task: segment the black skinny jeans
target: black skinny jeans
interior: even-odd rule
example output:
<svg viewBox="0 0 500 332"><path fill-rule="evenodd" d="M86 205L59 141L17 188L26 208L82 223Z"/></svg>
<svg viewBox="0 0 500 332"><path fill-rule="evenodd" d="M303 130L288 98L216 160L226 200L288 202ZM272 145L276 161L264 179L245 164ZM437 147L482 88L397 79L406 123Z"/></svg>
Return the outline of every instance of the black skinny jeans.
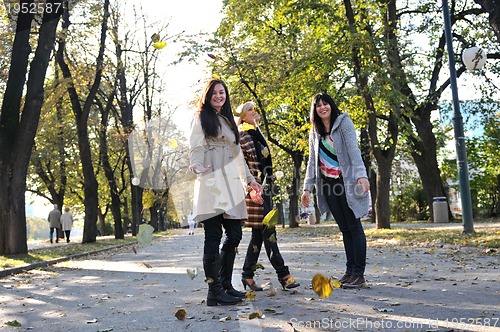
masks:
<svg viewBox="0 0 500 332"><path fill-rule="evenodd" d="M216 216L203 221L203 225L205 233L204 246L204 255L219 255L219 248L223 233L223 226L225 231L226 236L221 250L227 252L235 252L242 238L242 226L240 220L225 219L222 214Z"/></svg>
<svg viewBox="0 0 500 332"><path fill-rule="evenodd" d="M365 272L366 262L366 249L367 251L366 237L360 219L355 217L353 212L347 203L342 176L338 179L322 177L322 189L327 201L328 206L334 217L338 225L343 237L343 242L347 260L346 265L346 273L358 276L363 276Z"/></svg>
<svg viewBox="0 0 500 332"><path fill-rule="evenodd" d="M266 227L262 228L252 228L252 234L247 251L242 273L242 277L246 279L253 279L255 270L263 243L270 262L277 274L278 278L282 278L290 274L288 266L285 265L284 260L279 250L277 242L276 227L269 228ZM264 217L271 209L271 194L265 191L263 196L264 202Z"/></svg>
<svg viewBox="0 0 500 332"><path fill-rule="evenodd" d="M246 279L253 279L254 275L255 267L257 264L261 249L263 243L270 262L280 279L290 274L288 266L286 266L277 244L276 231L275 227L270 228L264 227L266 228L252 228L252 234L247 251L245 261L243 268L242 277Z"/></svg>

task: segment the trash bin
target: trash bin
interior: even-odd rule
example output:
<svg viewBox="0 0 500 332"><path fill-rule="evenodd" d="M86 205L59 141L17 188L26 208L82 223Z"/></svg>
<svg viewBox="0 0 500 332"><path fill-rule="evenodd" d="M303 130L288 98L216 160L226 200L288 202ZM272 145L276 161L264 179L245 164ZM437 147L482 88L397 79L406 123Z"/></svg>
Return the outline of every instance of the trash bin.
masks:
<svg viewBox="0 0 500 332"><path fill-rule="evenodd" d="M433 222L436 223L444 223L449 222L448 213L448 207L447 198L445 197L434 197L433 200Z"/></svg>

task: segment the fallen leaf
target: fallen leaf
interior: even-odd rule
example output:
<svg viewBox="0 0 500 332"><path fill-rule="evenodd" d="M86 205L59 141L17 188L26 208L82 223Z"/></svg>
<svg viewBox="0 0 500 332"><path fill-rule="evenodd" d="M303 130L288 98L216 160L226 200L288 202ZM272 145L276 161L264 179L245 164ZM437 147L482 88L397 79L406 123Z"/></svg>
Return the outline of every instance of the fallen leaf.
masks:
<svg viewBox="0 0 500 332"><path fill-rule="evenodd" d="M183 320L186 318L186 311L184 309L180 309L175 312L175 316L177 319L182 321Z"/></svg>
<svg viewBox="0 0 500 332"><path fill-rule="evenodd" d="M257 310L255 311L249 315L249 319L252 320L250 319L260 318L264 318L264 316L260 310Z"/></svg>
<svg viewBox="0 0 500 332"><path fill-rule="evenodd" d="M10 326L15 327L20 327L23 325L16 320L12 321L9 321L4 324Z"/></svg>

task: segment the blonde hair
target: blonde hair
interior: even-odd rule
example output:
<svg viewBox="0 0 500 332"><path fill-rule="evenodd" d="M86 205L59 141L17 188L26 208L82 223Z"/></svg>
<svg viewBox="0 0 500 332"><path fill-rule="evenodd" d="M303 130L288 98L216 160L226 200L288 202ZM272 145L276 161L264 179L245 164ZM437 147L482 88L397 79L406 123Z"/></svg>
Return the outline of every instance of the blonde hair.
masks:
<svg viewBox="0 0 500 332"><path fill-rule="evenodd" d="M235 112L233 113L238 117L237 120L237 125L239 125L241 124L244 117L246 116L247 112L252 110L256 108L256 104L254 102L250 101L248 101L243 104L239 105Z"/></svg>

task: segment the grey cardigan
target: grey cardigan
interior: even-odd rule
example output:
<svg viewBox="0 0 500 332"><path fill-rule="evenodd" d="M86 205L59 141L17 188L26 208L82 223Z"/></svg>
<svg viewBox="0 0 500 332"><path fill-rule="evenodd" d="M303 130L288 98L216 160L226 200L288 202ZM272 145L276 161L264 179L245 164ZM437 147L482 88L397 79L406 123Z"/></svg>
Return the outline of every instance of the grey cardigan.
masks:
<svg viewBox="0 0 500 332"><path fill-rule="evenodd" d="M330 132L337 155L338 160L342 174L346 195L347 203L354 213L356 218L360 218L368 213L370 202L370 197L368 193L364 193L362 189L357 184L357 180L363 177L367 178L366 170L358 147L355 128L353 123L347 113L341 113L334 122ZM318 163L319 145L320 136L313 127L310 132L309 137L309 156L303 189L312 192L313 187L316 186L316 193L318 200L318 206L322 215L329 210L323 190L321 189L320 180L321 175Z"/></svg>

